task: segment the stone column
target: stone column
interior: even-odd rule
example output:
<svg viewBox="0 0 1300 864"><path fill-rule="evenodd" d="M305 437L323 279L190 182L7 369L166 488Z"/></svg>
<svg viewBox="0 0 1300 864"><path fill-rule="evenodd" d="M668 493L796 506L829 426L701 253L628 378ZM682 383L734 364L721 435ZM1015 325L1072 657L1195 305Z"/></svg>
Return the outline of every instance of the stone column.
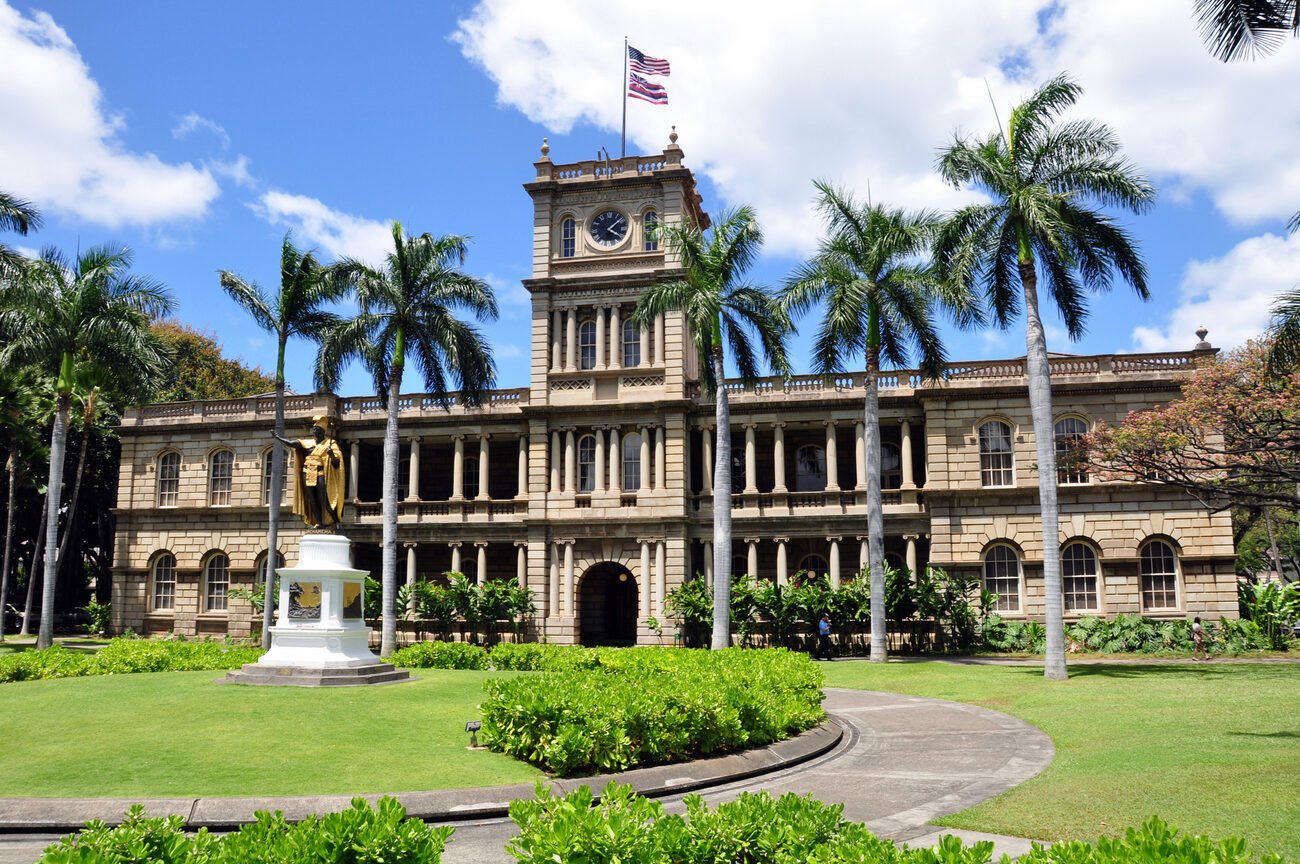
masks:
<svg viewBox="0 0 1300 864"><path fill-rule="evenodd" d="M404 543L406 550L406 585L411 587L406 612L413 616L416 612L416 601L413 589L417 579L416 543Z"/></svg>
<svg viewBox="0 0 1300 864"><path fill-rule="evenodd" d="M413 436L410 440L408 475L408 492L407 501L420 501L419 489L421 437Z"/></svg>
<svg viewBox="0 0 1300 864"><path fill-rule="evenodd" d="M713 431L711 427L707 426L702 429L702 493L707 494L712 494L713 486L714 458L713 453Z"/></svg>
<svg viewBox="0 0 1300 864"><path fill-rule="evenodd" d="M917 545L916 541L918 536L914 534L904 535L906 542L905 562L914 582L917 577L917 569L918 565L917 554Z"/></svg>
<svg viewBox="0 0 1300 864"><path fill-rule="evenodd" d="M489 487L489 452L489 434L481 433L479 437L479 469L477 499L486 500L490 498Z"/></svg>
<svg viewBox="0 0 1300 864"><path fill-rule="evenodd" d="M359 501L358 488L360 453L360 441L353 440L350 444L348 469L349 473L349 491L351 499L354 503ZM285 489L286 488L288 479L286 475Z"/></svg>
<svg viewBox="0 0 1300 864"><path fill-rule="evenodd" d="M825 491L830 492L839 492L838 477L838 465L836 443L836 425L834 421L826 421L826 442L825 446L826 468L827 473Z"/></svg>
<svg viewBox="0 0 1300 864"><path fill-rule="evenodd" d="M665 316L661 313L655 317L654 324L655 328L654 341L655 367L663 367L665 364L665 350L664 346L665 334Z"/></svg>
<svg viewBox="0 0 1300 864"><path fill-rule="evenodd" d="M566 309L566 337L567 343L566 348L565 369L570 372L578 370L577 353L577 308Z"/></svg>
<svg viewBox="0 0 1300 864"><path fill-rule="evenodd" d="M785 537L776 537L777 547L776 559L777 577L777 581L779 585L788 585L788 579L787 543L789 538Z"/></svg>
<svg viewBox="0 0 1300 864"><path fill-rule="evenodd" d="M477 541L475 544L477 552L476 557L476 584L482 584L487 581L487 562L486 549L488 544L483 541Z"/></svg>
<svg viewBox="0 0 1300 864"><path fill-rule="evenodd" d="M840 560L839 542L841 538L838 536L833 536L828 538L830 546L829 553L829 573L832 589L838 589L841 583Z"/></svg>
<svg viewBox="0 0 1300 864"><path fill-rule="evenodd" d="M783 493L787 491L785 469L784 422L773 423L774 488L774 492Z"/></svg>
<svg viewBox="0 0 1300 864"><path fill-rule="evenodd" d="M865 423L859 421L855 426L855 450L856 490L861 491L865 490L867 485L866 466Z"/></svg>
<svg viewBox="0 0 1300 864"><path fill-rule="evenodd" d="M860 544L859 573L860 574L869 569L869 536L859 535Z"/></svg>
<svg viewBox="0 0 1300 864"><path fill-rule="evenodd" d="M902 473L902 489L916 489L914 480L911 431L910 422L904 419L901 423L901 441L900 454Z"/></svg>
<svg viewBox="0 0 1300 864"><path fill-rule="evenodd" d="M666 426L655 427L655 437L656 441L655 452L655 490L662 490L666 489Z"/></svg>
<svg viewBox="0 0 1300 864"><path fill-rule="evenodd" d="M550 617L555 618L559 616L559 551L557 542L551 542L550 547L550 559L548 569L548 612Z"/></svg>
<svg viewBox="0 0 1300 864"><path fill-rule="evenodd" d="M593 309L595 316L595 358L594 369L599 370L606 369L605 350L605 310L598 306Z"/></svg>
<svg viewBox="0 0 1300 864"><path fill-rule="evenodd" d="M610 329L609 334L610 350L609 367L613 369L622 369L622 326L620 318L620 306L616 304L609 308L610 322Z"/></svg>
<svg viewBox="0 0 1300 864"><path fill-rule="evenodd" d="M528 440L527 436L521 436L518 440L517 492L515 497L526 498L528 494Z"/></svg>
<svg viewBox="0 0 1300 864"><path fill-rule="evenodd" d="M653 477L651 471L649 427L643 426L639 429L640 439L640 451L639 455L641 486L642 490L651 490Z"/></svg>
<svg viewBox="0 0 1300 864"><path fill-rule="evenodd" d="M595 438L595 448L593 472L593 492L604 492L606 488L606 452L605 431L598 427L593 430Z"/></svg>
<svg viewBox="0 0 1300 864"><path fill-rule="evenodd" d="M757 538L747 538L747 574L756 578L758 575L758 561L757 546L759 542Z"/></svg>
<svg viewBox="0 0 1300 864"><path fill-rule="evenodd" d="M574 540L565 541L564 554L563 613L566 617L572 617L575 611L574 594Z"/></svg>
<svg viewBox="0 0 1300 864"><path fill-rule="evenodd" d="M562 477L561 473L562 463L562 452L561 433L557 430L551 432L550 469L550 492L557 493L562 491Z"/></svg>
<svg viewBox="0 0 1300 864"><path fill-rule="evenodd" d="M552 311L551 321L550 348L550 371L559 371L562 367L562 314L558 309Z"/></svg>
<svg viewBox="0 0 1300 864"><path fill-rule="evenodd" d="M464 470L464 436L458 435L453 437L454 443L453 476L452 481L453 486L451 500L463 500Z"/></svg>
<svg viewBox="0 0 1300 864"><path fill-rule="evenodd" d="M622 488L622 450L619 427L610 428L609 460L609 488L611 492L620 493Z"/></svg>
<svg viewBox="0 0 1300 864"><path fill-rule="evenodd" d="M520 589L527 589L527 543L522 541L516 541L515 545L517 549L517 561L516 565L517 585Z"/></svg>
<svg viewBox="0 0 1300 864"><path fill-rule="evenodd" d="M661 620L665 615L666 581L666 541L661 540L656 543L655 578L656 614Z"/></svg>
<svg viewBox="0 0 1300 864"><path fill-rule="evenodd" d="M712 554L712 541L703 540L704 566L704 577L711 596L713 585L714 576Z"/></svg>
<svg viewBox="0 0 1300 864"><path fill-rule="evenodd" d="M642 539L640 543L641 550L639 582L640 597L639 622L651 615L650 587L652 580L650 546L649 541Z"/></svg>
<svg viewBox="0 0 1300 864"><path fill-rule="evenodd" d="M643 326L639 328L639 335L640 367L649 367L651 364L651 358L649 352L650 348L649 341L650 331L648 327Z"/></svg>
<svg viewBox="0 0 1300 864"><path fill-rule="evenodd" d="M574 429L570 428L565 431L564 448L564 491L570 493L577 492L576 471L576 453Z"/></svg>
<svg viewBox="0 0 1300 864"><path fill-rule="evenodd" d="M451 560L450 569L455 572L463 572L462 569L460 549L461 542L452 542L448 544L451 551Z"/></svg>
<svg viewBox="0 0 1300 864"><path fill-rule="evenodd" d="M756 483L756 447L755 424L748 423L744 425L745 433L745 479L744 494L753 494L757 492Z"/></svg>

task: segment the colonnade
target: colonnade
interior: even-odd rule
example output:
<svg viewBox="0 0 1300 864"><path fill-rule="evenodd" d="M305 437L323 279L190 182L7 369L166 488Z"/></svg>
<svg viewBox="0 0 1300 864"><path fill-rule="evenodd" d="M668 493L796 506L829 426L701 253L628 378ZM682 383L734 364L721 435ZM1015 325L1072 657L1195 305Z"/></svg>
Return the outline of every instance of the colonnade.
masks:
<svg viewBox="0 0 1300 864"><path fill-rule="evenodd" d="M451 501L476 500L490 500L491 433L482 432L475 436L457 434L450 436L453 446ZM407 437L405 444L408 454L407 479L408 493L405 500L412 503L424 500L420 495L419 484L421 465L421 446L424 438L418 435ZM526 498L528 490L528 436L518 436L517 479L517 498ZM349 476L349 487L353 500L357 498L360 464L360 441L354 439L350 443L348 466ZM468 494L464 487L467 439L477 451L478 480L475 489Z"/></svg>
<svg viewBox="0 0 1300 864"><path fill-rule="evenodd" d="M792 538L788 536L778 536L767 538L749 536L743 538L746 548L746 573L755 576L759 575L759 544L769 542L776 544L775 557L776 579L778 585L788 585L791 571L788 548ZM847 541L843 535L829 535L825 537L827 545L827 576L833 588L839 588L842 582L841 543ZM912 574L917 573L919 534L904 534L905 546L905 565ZM713 582L713 541L705 540L703 546L704 575L707 583L711 588ZM864 535L854 535L859 544L857 573L868 568L869 564L868 536Z"/></svg>
<svg viewBox="0 0 1300 864"><path fill-rule="evenodd" d="M666 429L660 425L641 424L633 427L639 439L635 485L624 483L623 460L623 427L619 425L598 425L581 429L575 426L556 428L551 431L549 486L550 492L615 492L645 490L654 491L666 489ZM595 440L589 477L579 476L583 461L580 457L579 444L588 434Z"/></svg>
<svg viewBox="0 0 1300 864"><path fill-rule="evenodd" d="M594 306L567 306L553 309L550 330L550 371L559 372L635 368L664 367L665 318L662 314L655 316L652 328L640 328L635 331L636 339L635 363L630 364L625 362L625 315L630 313L620 304ZM580 327L589 322L593 325L594 332L587 341L580 338ZM588 357L580 353L580 345L585 342L591 345L593 353Z"/></svg>

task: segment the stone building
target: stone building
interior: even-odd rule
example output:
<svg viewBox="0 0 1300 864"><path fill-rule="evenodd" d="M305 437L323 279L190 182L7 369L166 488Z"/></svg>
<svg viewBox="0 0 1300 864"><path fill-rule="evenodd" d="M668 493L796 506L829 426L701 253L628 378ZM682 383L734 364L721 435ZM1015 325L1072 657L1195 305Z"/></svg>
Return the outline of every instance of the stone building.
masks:
<svg viewBox="0 0 1300 864"><path fill-rule="evenodd" d="M698 365L681 317L670 313L638 331L628 319L643 288L673 272L677 262L644 230L652 221L709 223L675 137L661 155L556 165L543 150L527 189L534 211L530 381L526 388L493 391L482 406L443 408L425 394L404 396L400 416L399 579L439 579L449 569L482 578L513 578L533 590L538 610L530 631L553 642L622 642L651 639L646 617L664 618L665 593L696 573L711 580L713 404L700 390ZM264 560L273 399L262 398L152 405L128 412L123 422L113 595L115 627L143 632L248 635L255 622L249 605L228 596L231 587L251 585ZM1043 616L1035 451L1023 359L955 363L947 381L923 381L915 371L885 372L879 378L886 557L913 570L926 564L978 575L997 596L1005 618ZM825 572L835 584L854 577L866 561L863 372L730 384L734 465L733 570L783 582L799 570ZM1060 474L1061 538L1066 616L1139 612L1156 617L1221 616L1236 613L1230 516L1207 511L1189 497L1159 484L1104 482L1067 467ZM1182 379L1214 350L1203 341L1186 353L1052 357L1058 449L1097 424L1175 398ZM306 434L311 416L333 416L349 474L343 532L353 540L356 565L378 573L384 401L375 397L291 396L286 407L292 436ZM284 509L280 540L284 557L293 564L301 523Z"/></svg>

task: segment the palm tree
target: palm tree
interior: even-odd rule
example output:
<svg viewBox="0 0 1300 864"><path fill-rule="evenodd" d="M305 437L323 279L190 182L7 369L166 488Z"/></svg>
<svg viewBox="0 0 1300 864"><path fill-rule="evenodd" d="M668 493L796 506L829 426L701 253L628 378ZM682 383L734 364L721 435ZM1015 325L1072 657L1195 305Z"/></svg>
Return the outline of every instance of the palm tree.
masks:
<svg viewBox="0 0 1300 864"><path fill-rule="evenodd" d="M372 375L377 395L388 394L383 470L383 517L381 631L381 656L387 658L396 647L397 492L399 455L398 401L409 353L428 390L444 408L451 405L448 382L455 382L463 405L477 406L495 381L495 364L481 331L455 317L463 309L479 321L494 320L498 313L495 295L487 283L460 271L468 249L466 236L404 235L401 223L392 223L394 250L388 253L383 267L377 269L351 259L337 263L338 278L355 289L360 307L357 317L338 322L325 333L317 357L316 376L320 386L333 391L345 364L358 359Z"/></svg>
<svg viewBox="0 0 1300 864"><path fill-rule="evenodd" d="M164 287L152 279L130 273L131 254L126 250L117 250L98 246L70 261L53 249L47 249L29 266L27 275L13 284L0 311L0 366L20 357L39 363L55 376L56 409L50 447L49 504L46 510L45 550L58 550L58 515L63 501L61 492L75 365L79 359L93 358L121 382L155 381L164 371L169 358L165 346L149 331L149 319L169 313L173 304ZM37 646L45 649L52 644L56 562L46 568Z"/></svg>
<svg viewBox="0 0 1300 864"><path fill-rule="evenodd" d="M41 221L40 213L29 203L0 191L0 230L13 231L24 236L31 230L39 228ZM0 278L22 269L25 260L22 256L0 243Z"/></svg>
<svg viewBox="0 0 1300 864"><path fill-rule="evenodd" d="M1195 0L1195 14L1203 37L1215 57L1225 62L1267 55L1279 47L1289 31L1292 37L1300 36L1300 4L1293 0Z"/></svg>
<svg viewBox="0 0 1300 864"><path fill-rule="evenodd" d="M1047 641L1044 676L1053 679L1066 679L1058 528L1057 479L1049 361L1038 305L1038 265L1041 261L1049 291L1073 340L1083 335L1086 316L1084 290L1107 291L1115 271L1145 300L1148 296L1145 267L1132 238L1100 207L1121 207L1140 214L1154 202L1155 190L1120 153L1119 140L1108 127L1090 120L1053 121L1081 95L1080 86L1064 74L1047 82L1011 112L1007 130L977 141L959 137L939 155L938 170L953 187L971 186L983 192L992 202L965 206L947 218L935 242L936 263L943 278L963 288L982 288L997 324L1005 328L1020 311L1016 282L1017 276L1025 307L1028 390L1036 445L1042 528Z"/></svg>
<svg viewBox="0 0 1300 864"><path fill-rule="evenodd" d="M825 312L814 340L813 359L816 370L824 375L844 370L844 356L864 354L866 374L865 406L868 543L871 602L871 660L882 663L887 659L883 527L878 381L882 358L894 368L907 368L914 347L921 371L932 380L941 376L945 366L944 348L932 312L936 299L956 313L962 324L979 317L969 293L945 292L929 267L917 259L928 250L938 219L931 213L913 214L875 204L860 205L847 193L819 180L815 185L820 194L818 206L829 228L814 257L791 276L781 297L781 305L795 315L824 304Z"/></svg>
<svg viewBox="0 0 1300 864"><path fill-rule="evenodd" d="M654 284L643 294L631 318L640 327L650 326L656 316L670 312L682 312L699 356L706 391L715 396L717 443L715 457L713 517L714 620L711 647L716 650L730 646L731 518L732 505L730 415L726 384L726 348L742 379L753 380L760 372L749 334L755 333L769 367L785 376L789 371L785 342L792 329L788 315L764 289L741 281L762 247L763 236L752 208L745 206L723 213L708 235L695 223L664 223L656 230L681 269L676 278Z"/></svg>
<svg viewBox="0 0 1300 864"><path fill-rule="evenodd" d="M0 426L6 430L8 447L5 469L7 485L6 500L6 519L3 550L3 555L0 559L0 641L4 641L3 614L8 596L10 565L12 560L14 528L19 482L27 460L41 450L40 431L42 427L41 392L35 373L30 367L0 367Z"/></svg>
<svg viewBox="0 0 1300 864"><path fill-rule="evenodd" d="M301 336L318 343L329 327L337 323L338 317L321 309L322 305L335 299L342 293L342 286L331 277L331 271L318 262L313 251L303 252L295 248L288 233L282 242L280 265L280 290L273 296L268 296L258 284L248 282L228 271L219 271L220 283L227 294L249 313L260 328L275 335L277 341L274 436L277 440L285 437L284 401L285 397L285 355L287 342L293 336ZM262 647L269 650L275 596L275 570L277 566L278 532L284 481L285 454L281 446L275 445L272 451L272 466L269 494L267 557L264 586Z"/></svg>

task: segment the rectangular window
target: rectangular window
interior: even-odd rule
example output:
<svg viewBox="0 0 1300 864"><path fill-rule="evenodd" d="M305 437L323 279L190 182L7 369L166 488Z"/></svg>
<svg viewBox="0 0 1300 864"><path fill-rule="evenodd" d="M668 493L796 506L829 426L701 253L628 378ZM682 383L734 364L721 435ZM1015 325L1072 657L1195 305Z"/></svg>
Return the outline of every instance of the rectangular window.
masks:
<svg viewBox="0 0 1300 864"><path fill-rule="evenodd" d="M1009 486L1013 484L1013 457L1010 427L1003 422L991 421L980 426L979 435L981 474L981 482L984 487Z"/></svg>
<svg viewBox="0 0 1300 864"><path fill-rule="evenodd" d="M641 362L640 337L638 329L630 319L623 323L623 332L622 336L623 350L622 365L626 368L633 368L639 366Z"/></svg>
<svg viewBox="0 0 1300 864"><path fill-rule="evenodd" d="M161 458L159 464L158 487L158 507L177 507L177 501L179 482L180 458L179 453L168 453Z"/></svg>
<svg viewBox="0 0 1300 864"><path fill-rule="evenodd" d="M162 555L156 562L154 568L152 607L155 611L167 611L174 610L176 577L175 566L175 559L169 555Z"/></svg>
<svg viewBox="0 0 1300 864"><path fill-rule="evenodd" d="M565 218L562 223L561 238L561 257L570 258L575 256L576 248L576 223L574 219L570 218Z"/></svg>
<svg viewBox="0 0 1300 864"><path fill-rule="evenodd" d="M998 595L994 610L1018 612L1021 606L1019 594L1020 582L1020 571L1018 558L1014 550L1005 546L994 546L987 554L984 567L984 587L989 591Z"/></svg>
<svg viewBox="0 0 1300 864"><path fill-rule="evenodd" d="M212 456L210 464L210 504L214 506L225 506L230 504L233 472L233 454L229 451L220 451Z"/></svg>
<svg viewBox="0 0 1300 864"><path fill-rule="evenodd" d="M205 611L212 612L222 612L228 610L229 568L228 559L223 555L215 555L208 563L205 573Z"/></svg>

